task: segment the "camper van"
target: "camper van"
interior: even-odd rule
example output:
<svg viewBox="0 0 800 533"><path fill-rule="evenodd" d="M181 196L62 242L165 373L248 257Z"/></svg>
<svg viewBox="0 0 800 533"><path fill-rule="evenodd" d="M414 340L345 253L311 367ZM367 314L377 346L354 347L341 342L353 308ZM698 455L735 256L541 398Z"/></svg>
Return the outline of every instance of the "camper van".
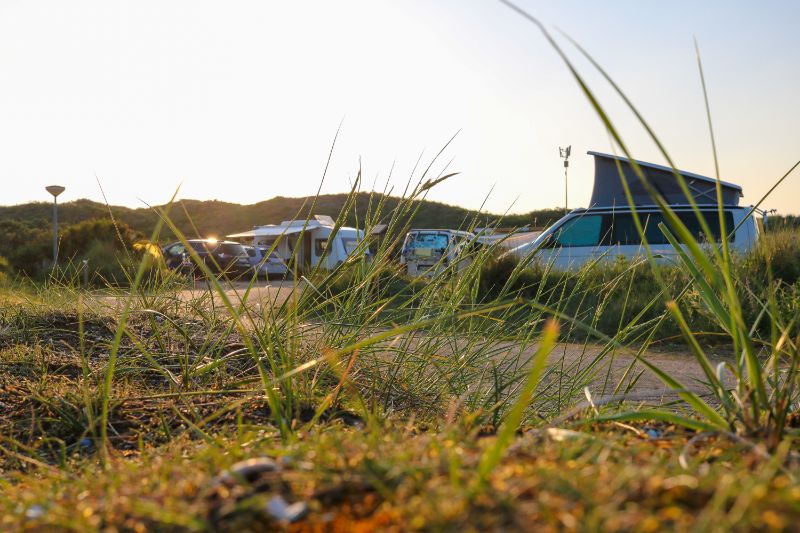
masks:
<svg viewBox="0 0 800 533"><path fill-rule="evenodd" d="M455 264L457 270L465 268L470 261L465 252L475 243L475 235L469 232L456 230L442 229L415 229L407 233L402 250L400 261L407 268L407 274L411 276L432 275L450 266Z"/></svg>
<svg viewBox="0 0 800 533"><path fill-rule="evenodd" d="M588 262L610 260L620 256L630 259L644 256L646 251L635 225L633 210L637 213L651 252L659 262L677 262L676 252L658 226L664 221L661 211L655 205L635 174L628 159L590 151L595 158L595 180L591 208L574 210L554 224L532 242L513 249L510 253L520 258L528 258L532 253L536 261L562 270L579 268ZM727 234L731 251L745 253L753 248L759 237L759 228L752 214L752 208L740 207L738 203L742 193L741 186L721 181L724 232L720 223L717 199L716 180L688 172L680 171L701 214L710 230L715 245ZM672 169L659 165L636 161L654 188L659 191L682 222L698 242L710 244L708 236L702 229L700 220L679 186ZM634 209L628 204L617 164L622 170L634 203Z"/></svg>
<svg viewBox="0 0 800 533"><path fill-rule="evenodd" d="M331 217L323 215L316 215L309 219L288 220L275 225L256 226L250 231L229 235L228 238L246 240L254 246L275 252L279 258L288 264L296 263L303 268L320 268L330 270L342 263L358 249L360 241L364 240L364 231L350 227L342 227L333 235L335 223Z"/></svg>

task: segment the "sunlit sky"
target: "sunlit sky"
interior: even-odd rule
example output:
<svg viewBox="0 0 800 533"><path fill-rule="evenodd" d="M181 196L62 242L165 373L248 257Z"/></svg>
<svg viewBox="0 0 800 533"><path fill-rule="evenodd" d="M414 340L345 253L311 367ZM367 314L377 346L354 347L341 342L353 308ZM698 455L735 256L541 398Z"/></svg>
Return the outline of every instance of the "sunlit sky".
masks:
<svg viewBox="0 0 800 533"><path fill-rule="evenodd" d="M102 201L98 178L110 203L132 206L166 202L180 183L180 197L251 203L277 196L304 196L316 193L336 129L342 124L322 193L347 192L361 162L365 189L391 187L400 193L421 153L424 164L458 131L433 172L446 168L462 173L434 189L428 198L473 208L517 212L564 205L563 169L557 147L571 144L570 208L588 204L594 168L586 150L612 151L608 134L556 53L532 24L493 0L353 0L293 2L259 1L70 1L0 0L0 205L50 198L43 188L53 182L67 187L59 201L87 198ZM705 69L723 179L743 185L747 205L756 201L800 156L800 1L719 2L614 0L604 2L519 0L519 4L551 28L575 37L610 73L655 129L679 168L713 176L714 166L693 42L698 40ZM607 108L637 158L664 164L655 147L612 91L559 33L557 37ZM800 172L791 176L765 204L787 214L800 212Z"/></svg>

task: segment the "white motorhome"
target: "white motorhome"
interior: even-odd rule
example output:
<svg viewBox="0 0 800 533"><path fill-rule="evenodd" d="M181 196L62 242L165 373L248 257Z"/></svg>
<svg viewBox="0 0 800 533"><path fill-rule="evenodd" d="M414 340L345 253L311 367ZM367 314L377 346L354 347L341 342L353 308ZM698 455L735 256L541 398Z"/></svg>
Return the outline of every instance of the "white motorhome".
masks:
<svg viewBox="0 0 800 533"><path fill-rule="evenodd" d="M309 219L289 220L273 225L256 226L251 231L228 235L232 239L249 240L249 244L262 248L271 249L285 262L296 261L298 265L308 268L318 267L330 270L342 263L358 249L359 244L364 238L364 230L341 226L333 237L335 222L331 217L324 215L315 215Z"/></svg>
<svg viewBox="0 0 800 533"><path fill-rule="evenodd" d="M637 212L652 254L661 262L676 262L677 253L659 227L664 218L635 174L628 159L589 151L595 158L595 180L591 208L574 210L547 229L533 242L514 248L510 253L520 258L527 258L534 253L534 260L563 270L578 268L587 263L598 260L611 260L620 256L630 259L644 256L646 251L635 225L633 211ZM726 182L721 182L724 231L733 252L744 253L752 249L759 237L759 228L752 214L754 210L737 205L742 194L741 186ZM678 217L698 242L708 242L708 237L702 229L699 219L680 188L672 169L659 165L636 161L653 187L664 197ZM695 203L709 228L715 244L721 242L723 235L717 203L716 180L680 170ZM632 209L624 193L619 167L628 186L634 205Z"/></svg>
<svg viewBox="0 0 800 533"><path fill-rule="evenodd" d="M470 259L464 254L470 245L475 243L475 234L465 231L442 229L414 229L407 233L401 253L400 263L406 266L407 272L409 276L432 275L456 263L456 269L459 270L468 266Z"/></svg>

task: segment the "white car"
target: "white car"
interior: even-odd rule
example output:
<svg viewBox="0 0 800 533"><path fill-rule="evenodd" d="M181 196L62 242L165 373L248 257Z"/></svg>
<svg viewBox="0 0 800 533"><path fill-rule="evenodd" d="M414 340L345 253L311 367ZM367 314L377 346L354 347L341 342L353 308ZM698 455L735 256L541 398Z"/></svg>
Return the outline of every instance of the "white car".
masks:
<svg viewBox="0 0 800 533"><path fill-rule="evenodd" d="M253 246L245 245L244 248L248 255L251 264L258 276L262 276L267 279L276 278L283 278L287 277L289 273L289 269L285 262L274 252L269 253L269 248L258 246Z"/></svg>
<svg viewBox="0 0 800 533"><path fill-rule="evenodd" d="M559 270L576 269L595 260L612 260L619 256L631 259L645 256L646 252L634 222L632 211L629 207L605 207L574 210L547 229L534 241L513 249L510 253L523 260L534 253L534 260L543 264L551 264ZM745 253L753 248L759 237L759 228L751 212L752 207L724 206L724 226L732 252ZM677 263L676 251L670 244L658 225L665 220L656 206L641 206L636 209L652 254L661 262ZM677 215L698 242L708 243L708 239L695 213L690 206L671 206ZM722 234L716 205L698 206L717 244L721 242Z"/></svg>

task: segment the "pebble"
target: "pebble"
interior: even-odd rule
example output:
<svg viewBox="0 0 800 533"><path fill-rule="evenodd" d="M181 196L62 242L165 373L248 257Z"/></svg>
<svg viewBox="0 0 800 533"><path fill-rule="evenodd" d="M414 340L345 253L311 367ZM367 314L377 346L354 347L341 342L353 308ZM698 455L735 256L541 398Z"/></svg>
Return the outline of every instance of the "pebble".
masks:
<svg viewBox="0 0 800 533"><path fill-rule="evenodd" d="M284 521L291 523L301 519L308 513L308 505L304 502L296 502L289 505L281 495L276 495L269 500L266 506L266 510L271 516L277 520Z"/></svg>
<svg viewBox="0 0 800 533"><path fill-rule="evenodd" d="M26 518L32 520L40 518L45 515L45 509L41 505L35 504L27 509L25 513Z"/></svg>
<svg viewBox="0 0 800 533"><path fill-rule="evenodd" d="M268 457L261 457L257 458L253 458L238 462L233 465L221 474L215 479L215 483L220 483L228 485L236 484L243 480L250 483L257 479L260 474L267 472L274 472L280 469L279 465L272 459Z"/></svg>

